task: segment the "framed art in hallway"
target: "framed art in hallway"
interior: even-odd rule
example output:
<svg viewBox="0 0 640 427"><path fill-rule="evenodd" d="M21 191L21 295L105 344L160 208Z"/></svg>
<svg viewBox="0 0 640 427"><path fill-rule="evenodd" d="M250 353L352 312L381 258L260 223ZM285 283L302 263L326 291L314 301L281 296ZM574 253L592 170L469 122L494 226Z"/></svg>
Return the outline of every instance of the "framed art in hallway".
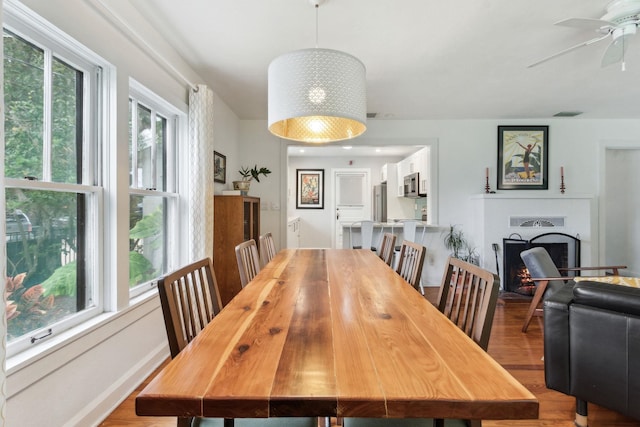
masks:
<svg viewBox="0 0 640 427"><path fill-rule="evenodd" d="M549 131L548 126L498 126L498 142L497 189L507 190L538 189L548 190L548 137Z"/></svg>
<svg viewBox="0 0 640 427"><path fill-rule="evenodd" d="M324 169L296 169L296 209L324 209Z"/></svg>
<svg viewBox="0 0 640 427"><path fill-rule="evenodd" d="M214 182L222 183L226 183L226 156L218 152L214 151Z"/></svg>

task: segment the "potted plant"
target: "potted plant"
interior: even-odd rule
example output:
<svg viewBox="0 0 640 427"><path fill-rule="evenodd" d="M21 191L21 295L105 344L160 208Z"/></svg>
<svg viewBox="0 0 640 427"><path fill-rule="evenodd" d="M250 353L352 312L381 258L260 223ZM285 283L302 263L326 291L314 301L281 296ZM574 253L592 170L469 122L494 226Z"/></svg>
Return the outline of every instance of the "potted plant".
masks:
<svg viewBox="0 0 640 427"><path fill-rule="evenodd" d="M272 172L267 167L262 167L258 168L256 164L253 168L243 167L237 172L242 176L242 180L238 181L233 181L233 185L235 190L240 190L241 194L245 195L248 193L250 186L250 182L254 179L258 182L260 182L260 174L266 176Z"/></svg>
<svg viewBox="0 0 640 427"><path fill-rule="evenodd" d="M449 231L445 234L443 242L446 248L452 251L452 256L456 258L461 258L463 249L468 246L466 239L462 230L457 230L455 225L450 225Z"/></svg>

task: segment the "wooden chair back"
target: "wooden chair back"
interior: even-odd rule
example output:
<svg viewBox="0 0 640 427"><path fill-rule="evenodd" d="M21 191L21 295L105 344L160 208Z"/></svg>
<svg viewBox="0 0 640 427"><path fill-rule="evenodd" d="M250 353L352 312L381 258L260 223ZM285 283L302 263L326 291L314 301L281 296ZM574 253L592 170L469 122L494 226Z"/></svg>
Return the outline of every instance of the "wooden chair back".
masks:
<svg viewBox="0 0 640 427"><path fill-rule="evenodd" d="M384 233L381 245L379 251L378 255L387 265L392 266L392 263L396 238L395 234L389 233Z"/></svg>
<svg viewBox="0 0 640 427"><path fill-rule="evenodd" d="M260 251L260 255L262 262L263 266L267 264L276 254L277 252L272 234L269 232L259 237Z"/></svg>
<svg viewBox="0 0 640 427"><path fill-rule="evenodd" d="M235 252L240 276L241 286L244 287L261 271L258 252L256 243L254 239L249 240L241 243L235 247Z"/></svg>
<svg viewBox="0 0 640 427"><path fill-rule="evenodd" d="M158 289L172 358L176 356L213 318L220 310L222 306L217 284L211 261L208 257L199 261L192 263L165 276L158 281Z"/></svg>
<svg viewBox="0 0 640 427"><path fill-rule="evenodd" d="M398 265L396 271L401 276L410 284L415 288L418 289L419 287L421 275L426 252L426 248L419 244L404 240L402 243L400 251Z"/></svg>
<svg viewBox="0 0 640 427"><path fill-rule="evenodd" d="M442 281L437 301L438 309L450 319L480 346L483 350L487 350L495 310L498 297L499 283L499 277L492 273L477 266L453 257L449 257Z"/></svg>

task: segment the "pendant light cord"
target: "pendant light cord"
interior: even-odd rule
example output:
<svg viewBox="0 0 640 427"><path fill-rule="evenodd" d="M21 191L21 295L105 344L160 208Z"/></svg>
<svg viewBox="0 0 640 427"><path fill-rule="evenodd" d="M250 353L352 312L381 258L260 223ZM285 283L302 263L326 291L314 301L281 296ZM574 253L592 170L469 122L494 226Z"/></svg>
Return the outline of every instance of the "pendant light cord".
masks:
<svg viewBox="0 0 640 427"><path fill-rule="evenodd" d="M623 73L626 69L625 58L625 33L623 29L622 42L622 58L621 71L623 71Z"/></svg>
<svg viewBox="0 0 640 427"><path fill-rule="evenodd" d="M318 27L319 27L318 22L318 14L319 4L315 4L316 26L316 28L315 47L318 48L318 36L319 32Z"/></svg>

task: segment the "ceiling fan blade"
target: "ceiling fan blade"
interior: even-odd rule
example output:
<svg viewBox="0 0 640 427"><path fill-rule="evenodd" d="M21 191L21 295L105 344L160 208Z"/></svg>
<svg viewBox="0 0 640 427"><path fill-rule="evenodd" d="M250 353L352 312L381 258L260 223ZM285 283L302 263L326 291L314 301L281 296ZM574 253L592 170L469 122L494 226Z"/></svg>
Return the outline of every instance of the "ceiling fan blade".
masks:
<svg viewBox="0 0 640 427"><path fill-rule="evenodd" d="M527 68L531 68L538 65L560 56L580 48L586 46L587 46L600 41L608 37L609 33L604 35L584 42L573 46L542 59L527 66Z"/></svg>
<svg viewBox="0 0 640 427"><path fill-rule="evenodd" d="M604 67L617 63L623 60L626 50L630 42L631 36L634 34L625 34L612 41L612 42L607 48L602 58L601 66Z"/></svg>
<svg viewBox="0 0 640 427"><path fill-rule="evenodd" d="M599 30L604 27L606 28L615 27L614 23L604 20L600 19L582 18L569 18L556 22L554 25L564 26L569 27L583 29Z"/></svg>

